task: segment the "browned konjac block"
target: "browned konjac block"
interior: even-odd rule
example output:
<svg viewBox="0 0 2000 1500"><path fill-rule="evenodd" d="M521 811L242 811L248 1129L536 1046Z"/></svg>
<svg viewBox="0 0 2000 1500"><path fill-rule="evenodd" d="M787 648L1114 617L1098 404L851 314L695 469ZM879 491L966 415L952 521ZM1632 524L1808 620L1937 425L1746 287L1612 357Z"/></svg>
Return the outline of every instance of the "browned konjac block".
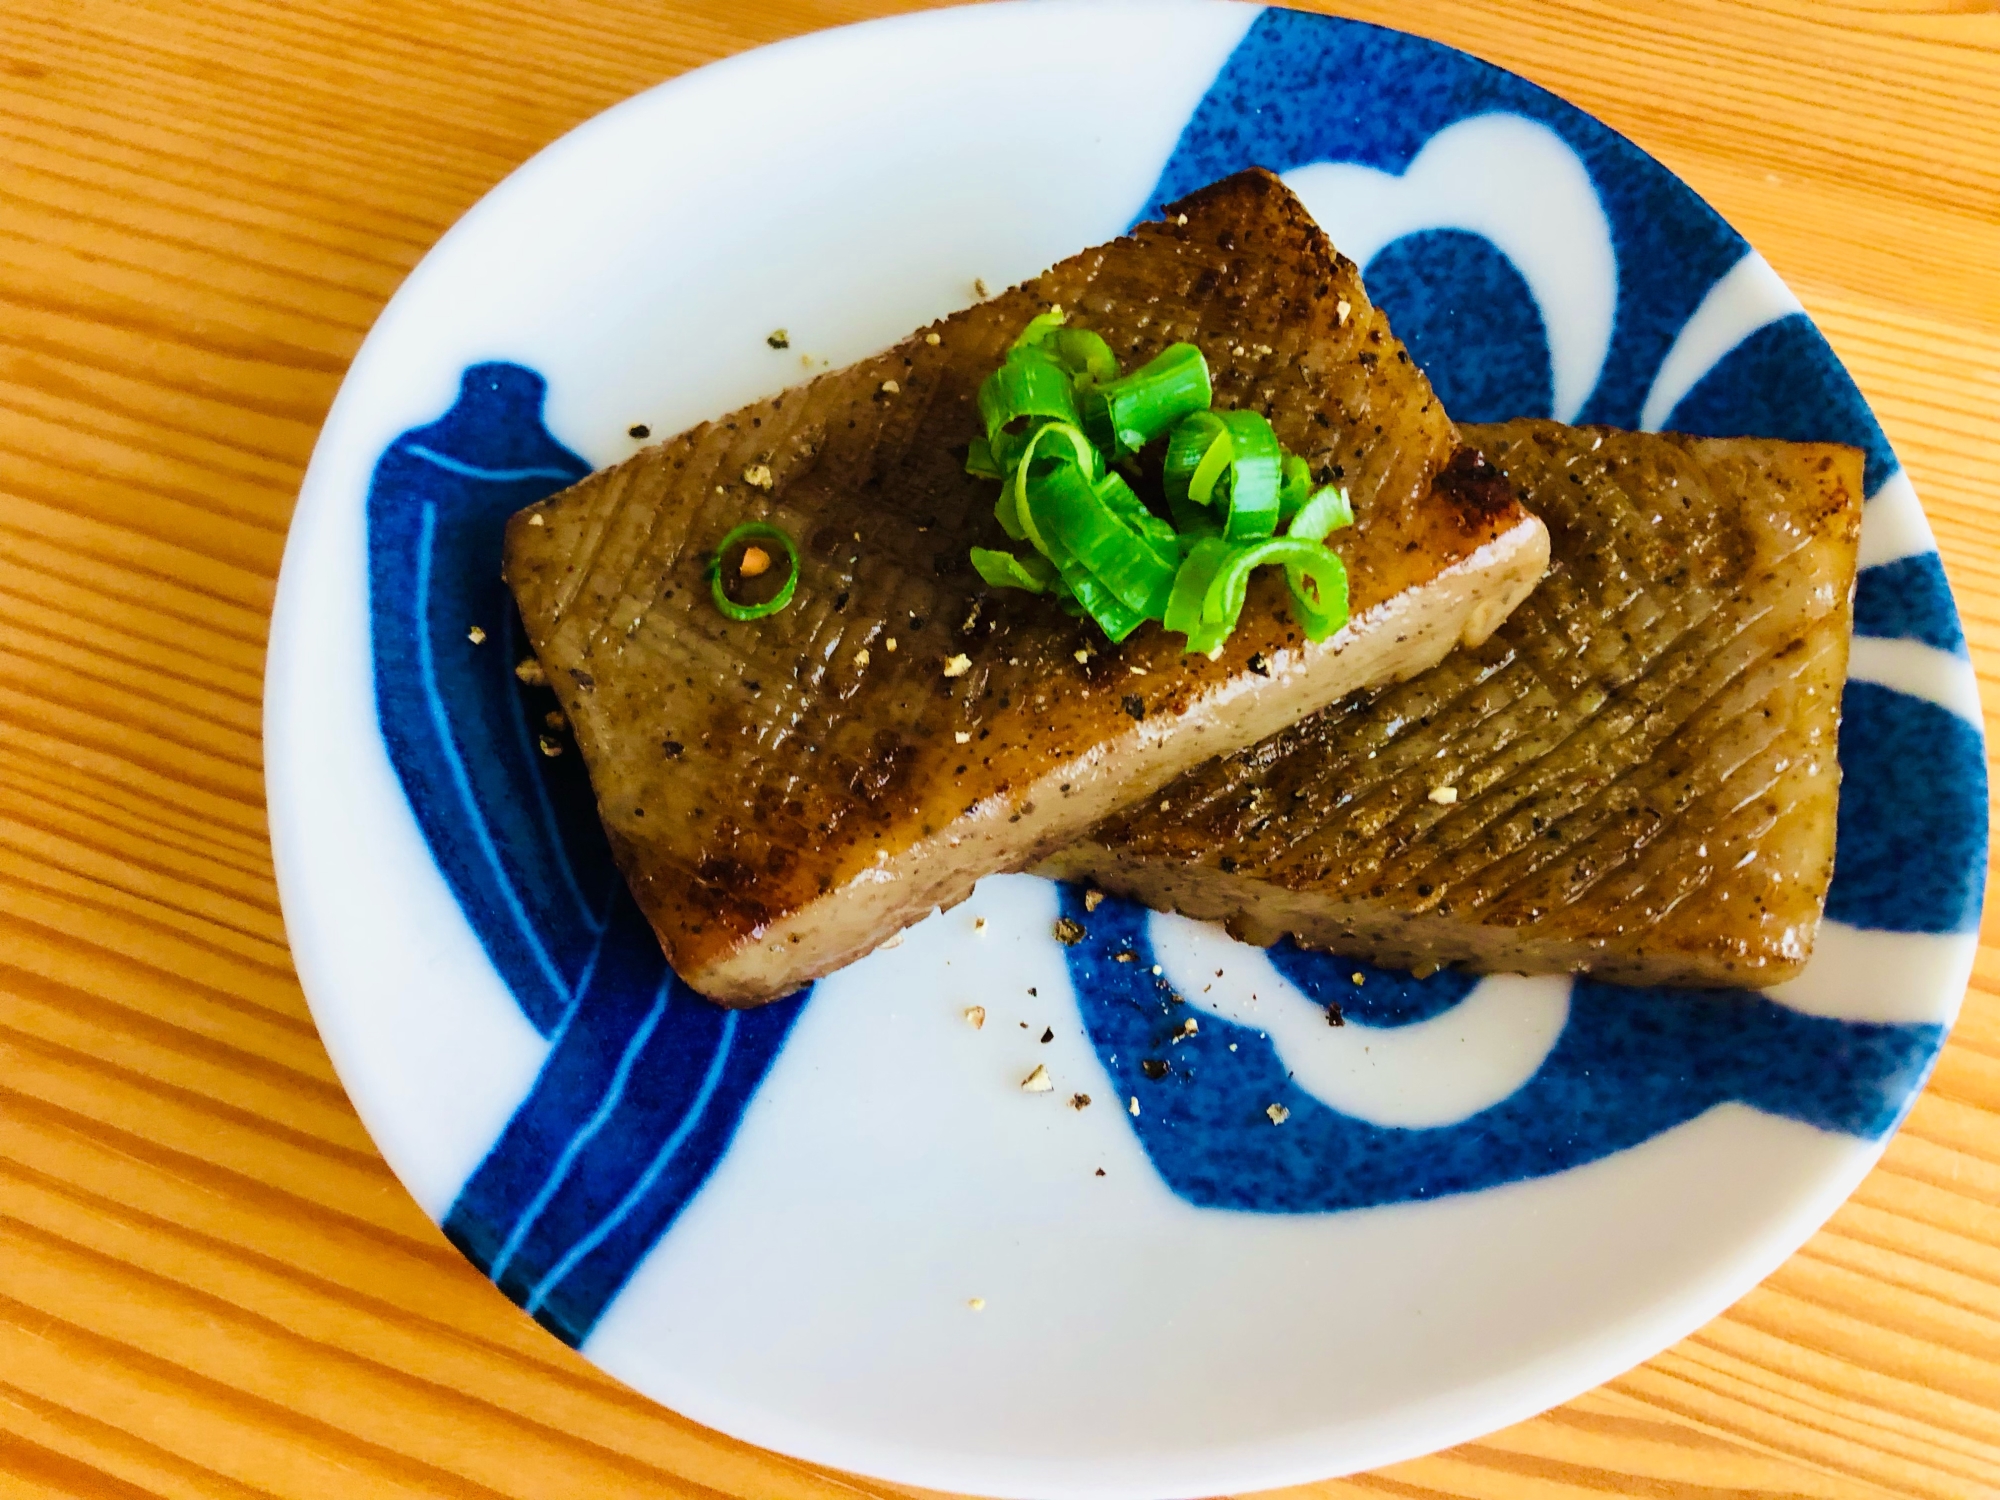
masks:
<svg viewBox="0 0 2000 1500"><path fill-rule="evenodd" d="M1306 944L1397 967L1461 966L1486 973L1589 971L1616 982L1764 986L1796 975L1809 955L1831 879L1839 782L1836 742L1849 639L1862 497L1862 455L1838 446L1632 434L1527 421L1462 429L1551 529L1552 563L1547 579L1489 640L1402 684L1358 693L1250 748L1207 764L1051 860L1045 869L1193 916L1226 921L1237 935L1266 944L1290 932Z"/></svg>
<svg viewBox="0 0 2000 1500"><path fill-rule="evenodd" d="M1470 453L1345 262L1277 178L1250 171L1194 194L1168 217L919 332L882 354L673 437L511 519L504 564L533 645L576 733L618 861L679 975L727 1003L760 1003L862 955L935 907L961 901L981 875L1024 867L1193 765L1256 740L1357 687L1419 672L1461 639L1482 639L1534 584L1546 562L1546 533ZM1359 523L1336 539L1351 572L1352 623L1327 643L1305 642L1276 569L1257 577L1240 626L1216 659L1183 655L1180 638L1148 624L1119 647L1048 600L986 587L966 560L971 545L1006 545L991 509L998 485L963 474L963 452L979 428L974 393L1025 321L1052 303L1107 337L1131 369L1177 339L1197 342L1212 365L1217 404L1265 410L1283 441L1350 489ZM723 535L750 519L769 520L799 541L804 559L794 603L761 621L733 623L715 609L705 571Z"/></svg>

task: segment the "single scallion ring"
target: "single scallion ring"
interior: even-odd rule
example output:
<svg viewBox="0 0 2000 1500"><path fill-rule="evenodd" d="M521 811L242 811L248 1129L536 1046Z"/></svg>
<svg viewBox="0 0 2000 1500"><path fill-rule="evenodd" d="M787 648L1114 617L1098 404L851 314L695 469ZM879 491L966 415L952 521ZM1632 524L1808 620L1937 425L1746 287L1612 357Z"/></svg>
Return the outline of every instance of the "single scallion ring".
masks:
<svg viewBox="0 0 2000 1500"><path fill-rule="evenodd" d="M720 612L733 621L751 621L774 615L787 607L794 596L799 579L800 561L796 545L788 534L774 524L758 521L741 524L726 534L715 550L708 570L714 602ZM772 541L782 548L787 561L788 575L776 594L761 603L743 605L730 597L723 582L723 561L738 543Z"/></svg>

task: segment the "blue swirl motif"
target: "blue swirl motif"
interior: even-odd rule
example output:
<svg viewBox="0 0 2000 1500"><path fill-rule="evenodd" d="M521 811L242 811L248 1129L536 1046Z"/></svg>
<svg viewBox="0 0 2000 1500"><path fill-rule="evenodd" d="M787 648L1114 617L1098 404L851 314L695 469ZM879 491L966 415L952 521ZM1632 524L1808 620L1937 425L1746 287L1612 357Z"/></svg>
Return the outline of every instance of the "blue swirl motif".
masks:
<svg viewBox="0 0 2000 1500"><path fill-rule="evenodd" d="M379 722L391 761L440 870L507 987L551 1048L534 1086L446 1216L445 1233L507 1293L564 1340L576 1345L714 1168L801 1007L803 995L747 1013L724 1011L679 984L614 867L578 756L543 757L535 744L555 695L519 682L512 667L527 653L519 619L498 573L505 517L590 471L542 426L543 378L519 365L491 363L466 370L456 404L439 420L401 435L378 461L368 500L371 632ZM489 632L483 645L467 640L473 623Z"/></svg>
<svg viewBox="0 0 2000 1500"><path fill-rule="evenodd" d="M1568 1023L1541 1066L1511 1096L1456 1123L1432 1128L1384 1126L1344 1115L1295 1083L1276 1047L1258 1030L1204 1013L1194 1035L1181 1032L1191 1009L1153 969L1156 958L1143 908L1109 899L1088 914L1078 890L1063 890L1063 912L1087 931L1068 957L1087 1028L1120 1097L1139 1102L1133 1125L1153 1165L1177 1194L1200 1206L1264 1212L1326 1212L1473 1192L1576 1167L1641 1143L1728 1100L1829 1130L1876 1138L1894 1127L1927 1073L1943 1038L1937 1025L1854 1024L1806 1015L1749 993L1624 988L1580 979L1571 986ZM1426 980L1284 945L1273 951L1273 963L1308 997L1339 1004L1351 1022L1380 1027L1410 1026L1456 1007L1476 981L1447 971ZM1274 1103L1290 1111L1280 1131L1266 1112Z"/></svg>

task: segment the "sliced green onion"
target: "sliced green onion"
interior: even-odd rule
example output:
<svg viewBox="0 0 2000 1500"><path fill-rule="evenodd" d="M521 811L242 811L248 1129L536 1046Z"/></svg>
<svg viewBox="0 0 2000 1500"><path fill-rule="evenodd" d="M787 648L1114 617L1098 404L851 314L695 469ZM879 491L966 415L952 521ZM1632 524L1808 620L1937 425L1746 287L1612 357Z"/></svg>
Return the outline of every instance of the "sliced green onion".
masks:
<svg viewBox="0 0 2000 1500"><path fill-rule="evenodd" d="M1083 413L1086 429L1113 460L1135 453L1166 432L1181 418L1210 407L1213 392L1206 362L1196 345L1176 342L1139 369L1101 385L1084 388Z"/></svg>
<svg viewBox="0 0 2000 1500"><path fill-rule="evenodd" d="M1252 544L1234 549L1212 579L1203 602L1203 620L1210 623L1226 622L1232 626L1239 617L1246 598L1249 574L1265 563L1285 561L1285 551L1306 545L1289 543L1289 539L1267 538Z"/></svg>
<svg viewBox="0 0 2000 1500"><path fill-rule="evenodd" d="M1180 499L1204 506L1228 502L1221 529L1229 540L1248 540L1273 534L1281 514L1283 477L1288 456L1264 416L1253 411L1197 412L1178 423L1170 434L1163 479L1171 504Z"/></svg>
<svg viewBox="0 0 2000 1500"><path fill-rule="evenodd" d="M989 451L996 466L1002 470L1002 477L1010 477L1023 452L1037 430L1059 419L1048 417L1032 417L1023 419L1013 430L1003 430L995 434L989 443Z"/></svg>
<svg viewBox="0 0 2000 1500"><path fill-rule="evenodd" d="M1063 580L1082 609L1105 633L1112 643L1120 643L1150 616L1126 605L1102 583L1071 558L1059 566Z"/></svg>
<svg viewBox="0 0 2000 1500"><path fill-rule="evenodd" d="M1186 651L1207 654L1218 648L1233 626L1212 625L1204 619L1204 605L1212 583L1235 549L1219 538L1204 538L1194 544L1180 566L1161 621L1165 629L1187 636Z"/></svg>
<svg viewBox="0 0 2000 1500"><path fill-rule="evenodd" d="M1284 448L1267 418L1252 410L1214 411L1206 361L1192 344L1174 344L1139 370L1121 377L1112 347L1094 331L1066 327L1067 315L1057 306L1029 321L978 394L985 435L968 446L967 472L1002 480L995 518L1010 538L1030 544L1032 553L972 548L973 566L989 585L1048 595L1070 615L1091 618L1116 643L1149 618L1186 637L1186 650L1214 655L1237 626L1256 567L1281 565L1307 636L1321 641L1345 625L1349 608L1345 565L1323 542L1329 532L1354 522L1345 492L1335 487L1313 488L1310 465ZM1137 473L1135 454L1162 435L1167 438L1163 480L1172 523L1153 513L1111 463Z"/></svg>
<svg viewBox="0 0 2000 1500"><path fill-rule="evenodd" d="M1120 599L1149 618L1158 619L1163 612L1182 557L1178 539L1171 526L1151 514L1121 475L1114 472L1101 477L1093 487L1094 497L1107 515L1122 523L1127 529L1110 561L1100 562L1084 558L1080 548L1077 553Z"/></svg>
<svg viewBox="0 0 2000 1500"><path fill-rule="evenodd" d="M1081 599L1086 597L1063 558L1073 559L1126 607L1145 616L1158 615L1180 562L1178 548L1169 537L1162 546L1157 538L1140 531L1120 512L1128 496L1131 507L1143 510L1120 476L1112 473L1094 485L1077 466L1061 465L1029 482L1022 510L1047 544L1042 549L1053 557Z"/></svg>
<svg viewBox="0 0 2000 1500"><path fill-rule="evenodd" d="M788 534L776 526L765 522L749 522L736 527L726 534L715 550L709 566L712 596L719 611L733 621L751 621L772 615L786 608L794 596L799 576L799 556L796 546ZM742 604L730 598L725 589L722 578L723 559L735 545L754 541L771 541L783 548L788 564L788 576L778 592L769 600L755 604Z"/></svg>
<svg viewBox="0 0 2000 1500"><path fill-rule="evenodd" d="M1039 594L1046 592L1058 580L1058 571L1047 559L1037 554L1022 557L1003 551L974 547L969 552L975 569L986 582L996 587L1012 587Z"/></svg>
<svg viewBox="0 0 2000 1500"><path fill-rule="evenodd" d="M1026 354L1044 356L1061 365L1075 381L1107 382L1118 378L1118 364L1115 354L1101 335L1091 330L1066 328L1067 314L1061 306L1055 306L1030 320L1010 346L1007 358L1011 360Z"/></svg>
<svg viewBox="0 0 2000 1500"><path fill-rule="evenodd" d="M1288 451L1284 456L1282 481L1279 496L1280 520L1288 520L1300 510L1312 496L1312 478L1310 465L1302 456Z"/></svg>
<svg viewBox="0 0 2000 1500"><path fill-rule="evenodd" d="M1308 638L1316 642L1325 640L1345 626L1349 617L1348 578L1344 562L1322 545L1319 554L1308 554L1284 564L1296 608Z"/></svg>
<svg viewBox="0 0 2000 1500"><path fill-rule="evenodd" d="M1103 383L1115 380L1120 372L1116 356L1102 336L1088 329L1062 329L1048 341L1057 359L1069 369L1076 380Z"/></svg>
<svg viewBox="0 0 2000 1500"><path fill-rule="evenodd" d="M1058 330L1067 322L1067 316L1061 305L1055 305L1048 310L1031 318L1011 344L1009 350L1009 356L1018 351L1040 348Z"/></svg>
<svg viewBox="0 0 2000 1500"><path fill-rule="evenodd" d="M1055 458L1081 468L1092 482L1106 471L1103 457L1077 425L1063 422L1051 422L1036 428L1016 463L1015 476L1038 458ZM1043 440L1052 437L1058 438L1069 445L1066 453L1059 448L1054 454L1043 454L1040 450Z"/></svg>
<svg viewBox="0 0 2000 1500"><path fill-rule="evenodd" d="M996 516L1014 540L1027 540L1046 556L1050 550L1041 535L1028 501L1027 489L1044 439L1053 436L1068 442L1069 452L1058 450L1047 457L1082 472L1085 483L1093 482L1101 472L1102 456L1075 425L1063 423L1048 423L1033 432L1006 483L1000 506L996 506ZM1009 513L1018 527L1018 532L1008 528ZM999 507L1008 505L1011 499L1011 511L1004 511Z"/></svg>
<svg viewBox="0 0 2000 1500"><path fill-rule="evenodd" d="M1091 618L1115 644L1126 638L1147 618L1145 614L1126 605L1083 565L1057 540L1052 539L1048 557L1057 569L1067 593L1076 602L1076 612Z"/></svg>
<svg viewBox="0 0 2000 1500"><path fill-rule="evenodd" d="M989 444L1012 423L1023 418L1048 418L1073 424L1079 420L1072 377L1061 365L1040 353L1021 351L1014 353L980 385L977 400ZM996 446L995 458L1002 457Z"/></svg>
<svg viewBox="0 0 2000 1500"><path fill-rule="evenodd" d="M968 446L965 470L967 474L980 478L1003 479L1007 476L1007 470L995 457L990 443L983 437L974 437Z"/></svg>
<svg viewBox="0 0 2000 1500"><path fill-rule="evenodd" d="M1169 497L1169 508L1172 513L1174 527L1178 531L1184 551L1196 541L1205 537L1221 537L1223 529L1222 522L1211 510L1188 499L1177 499Z"/></svg>
<svg viewBox="0 0 2000 1500"><path fill-rule="evenodd" d="M1272 537L1234 549L1210 581L1202 606L1203 624L1224 626L1225 634L1234 628L1244 604L1250 573L1260 566L1276 563L1284 565L1301 621L1310 639L1323 640L1345 625L1347 614L1347 582L1344 562L1320 543L1287 537Z"/></svg>
<svg viewBox="0 0 2000 1500"><path fill-rule="evenodd" d="M1311 541L1323 541L1331 532L1353 525L1354 516L1346 491L1340 487L1328 486L1316 492L1292 518L1286 530L1286 536Z"/></svg>
<svg viewBox="0 0 2000 1500"><path fill-rule="evenodd" d="M1204 475L1203 466L1213 452L1217 442L1226 438L1228 429L1216 413L1206 410L1191 414L1176 424L1170 431L1163 471L1163 482L1170 501L1194 499L1192 488L1198 474L1203 474L1203 487L1197 503L1206 504L1216 479L1227 465L1229 454L1227 448Z"/></svg>
<svg viewBox="0 0 2000 1500"><path fill-rule="evenodd" d="M1216 497L1216 488L1229 472L1234 459L1234 441L1229 429L1216 414L1211 413L1220 432L1207 448L1201 461L1189 479L1189 498L1198 504L1209 505Z"/></svg>
<svg viewBox="0 0 2000 1500"><path fill-rule="evenodd" d="M1014 485L1010 474L1005 480L994 506L995 518L1011 541L1022 541L1027 539L1027 532L1019 516Z"/></svg>
<svg viewBox="0 0 2000 1500"><path fill-rule="evenodd" d="M1121 474L1114 471L1101 474L1095 482L1096 493L1102 503L1149 543L1165 558L1179 559L1179 543L1174 527L1150 511Z"/></svg>
<svg viewBox="0 0 2000 1500"><path fill-rule="evenodd" d="M1229 432L1233 455L1230 463L1229 506L1223 533L1228 540L1250 540L1273 535L1278 520L1280 490L1285 453L1267 419L1255 411L1234 410L1221 414Z"/></svg>

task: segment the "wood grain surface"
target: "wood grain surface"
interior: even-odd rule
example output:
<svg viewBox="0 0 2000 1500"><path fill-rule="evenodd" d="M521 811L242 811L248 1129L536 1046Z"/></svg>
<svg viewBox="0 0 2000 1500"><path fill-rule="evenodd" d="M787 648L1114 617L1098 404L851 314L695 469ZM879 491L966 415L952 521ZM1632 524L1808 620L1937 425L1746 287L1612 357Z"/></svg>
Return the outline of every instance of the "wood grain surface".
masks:
<svg viewBox="0 0 2000 1500"><path fill-rule="evenodd" d="M266 842L258 731L263 642L287 520L316 429L370 320L435 237L500 178L557 134L631 92L744 47L902 7L890 0L291 0L0 0L0 1496L678 1496L778 1499L908 1493L811 1469L721 1438L626 1392L539 1331L464 1264L398 1187L356 1120L318 1042L289 963ZM2000 6L1993 0L1343 0L1340 9L1449 41L1546 84L1652 150L1749 235L1803 299L1871 399L1930 511L1964 614L1992 730L2000 680ZM1930 1085L1874 1175L1803 1251L1720 1320L1644 1366L1557 1411L1434 1458L1294 1492L1297 1496L2000 1496L2000 950L1985 946L1963 1016Z"/></svg>

